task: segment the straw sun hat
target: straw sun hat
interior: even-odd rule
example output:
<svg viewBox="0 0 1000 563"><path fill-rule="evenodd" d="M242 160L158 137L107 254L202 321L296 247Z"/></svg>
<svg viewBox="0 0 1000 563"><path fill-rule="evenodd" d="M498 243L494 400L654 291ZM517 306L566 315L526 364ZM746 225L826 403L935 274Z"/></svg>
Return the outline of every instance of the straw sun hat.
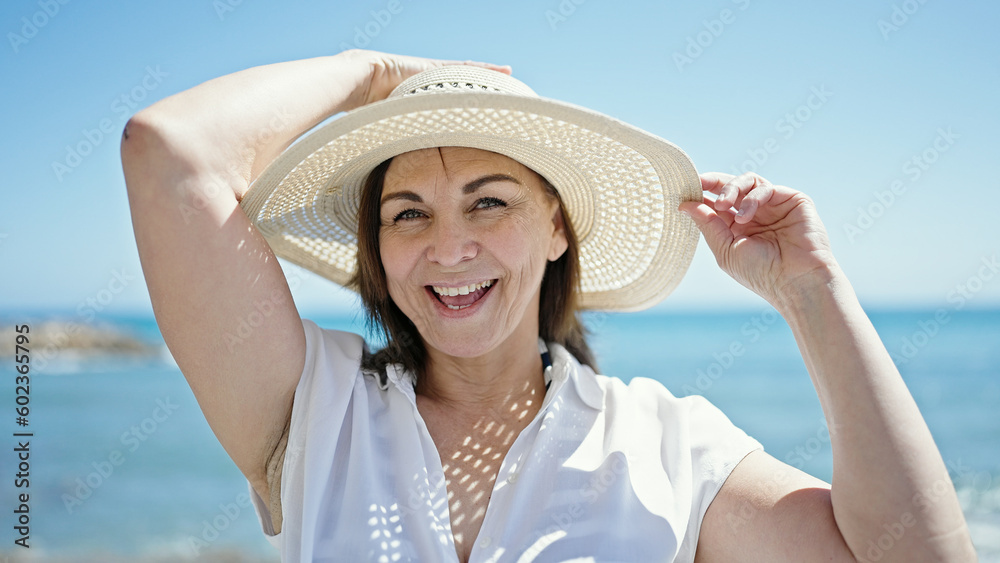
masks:
<svg viewBox="0 0 1000 563"><path fill-rule="evenodd" d="M570 104L540 97L522 82L499 72L464 65L440 67L420 73L399 84L387 99L355 109L311 133L280 155L258 178L241 201L241 207L266 238L276 255L345 286L356 269L357 219L362 184L371 170L388 158L417 149L447 146L473 147L505 155L529 167L547 179L559 192L579 242L582 308L627 311L649 308L667 296L677 285L691 262L699 234L692 220L676 210L681 201L702 201L702 191L695 167L683 151L663 139L605 115Z"/></svg>

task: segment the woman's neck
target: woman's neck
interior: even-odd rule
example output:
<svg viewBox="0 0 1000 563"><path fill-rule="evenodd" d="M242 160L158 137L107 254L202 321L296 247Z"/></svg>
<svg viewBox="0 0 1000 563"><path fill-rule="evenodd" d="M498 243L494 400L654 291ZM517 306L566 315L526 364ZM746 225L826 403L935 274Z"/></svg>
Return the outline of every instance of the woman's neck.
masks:
<svg viewBox="0 0 1000 563"><path fill-rule="evenodd" d="M518 410L528 407L533 413L537 411L545 392L542 360L538 348L537 332L518 331L498 347L483 355L469 358L449 356L429 347L427 369L416 385L416 394L427 400L462 411L481 412L483 408L499 409L508 406Z"/></svg>

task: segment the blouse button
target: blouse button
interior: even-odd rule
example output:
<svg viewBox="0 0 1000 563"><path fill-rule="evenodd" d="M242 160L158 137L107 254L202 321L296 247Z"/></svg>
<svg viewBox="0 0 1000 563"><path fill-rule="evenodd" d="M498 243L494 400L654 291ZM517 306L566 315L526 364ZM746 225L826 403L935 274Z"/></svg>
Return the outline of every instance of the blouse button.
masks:
<svg viewBox="0 0 1000 563"><path fill-rule="evenodd" d="M518 478L518 473L514 472L508 476L507 481L510 484L515 484Z"/></svg>
<svg viewBox="0 0 1000 563"><path fill-rule="evenodd" d="M481 546L485 548L490 546L491 544L491 538L488 536L486 536L481 539L480 544Z"/></svg>

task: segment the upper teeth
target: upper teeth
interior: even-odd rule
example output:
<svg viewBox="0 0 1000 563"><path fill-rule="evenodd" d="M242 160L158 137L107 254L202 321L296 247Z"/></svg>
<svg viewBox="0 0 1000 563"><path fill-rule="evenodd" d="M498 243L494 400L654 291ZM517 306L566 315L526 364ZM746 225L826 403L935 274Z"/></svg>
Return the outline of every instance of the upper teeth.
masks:
<svg viewBox="0 0 1000 563"><path fill-rule="evenodd" d="M438 294L444 296L449 296L466 295L479 289L488 287L492 285L492 280L461 287L446 287L432 286L434 291Z"/></svg>

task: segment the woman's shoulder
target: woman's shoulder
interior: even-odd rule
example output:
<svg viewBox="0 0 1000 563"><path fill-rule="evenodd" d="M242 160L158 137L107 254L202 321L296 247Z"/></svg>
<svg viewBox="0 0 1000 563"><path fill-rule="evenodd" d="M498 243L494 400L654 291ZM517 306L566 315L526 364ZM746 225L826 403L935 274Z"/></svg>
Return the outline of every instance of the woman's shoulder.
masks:
<svg viewBox="0 0 1000 563"><path fill-rule="evenodd" d="M608 408L631 409L637 409L644 412L655 413L671 412L675 414L689 411L703 401L708 402L704 397L693 395L677 397L661 382L650 377L642 376L633 377L627 381L616 376L603 374L594 374L595 379L602 388L605 396L605 403Z"/></svg>
<svg viewBox="0 0 1000 563"><path fill-rule="evenodd" d="M301 318L306 341L305 361L302 374L301 383L307 383L321 374L325 380L331 375L339 379L362 375L365 360L369 355L368 347L363 337L357 333L331 328L325 328L310 319Z"/></svg>
<svg viewBox="0 0 1000 563"><path fill-rule="evenodd" d="M679 408L688 403L695 402L704 398L677 397L662 383L650 377L641 376L631 378L627 382L613 374L595 371L590 365L582 363L565 348L557 344L550 345L557 374L564 365L564 373L572 377L582 398L593 406L600 404L602 409L615 408L640 408L647 407L654 410L671 405Z"/></svg>
<svg viewBox="0 0 1000 563"><path fill-rule="evenodd" d="M705 397L697 394L677 396L662 382L649 376L636 376L626 381L615 374L601 373L596 372L589 366L578 362L574 358L571 362L579 390L586 400L588 395L599 398L602 410L609 414L623 414L628 413L632 416L649 416L663 420L668 419L675 421L697 419L719 421L723 419L728 423L728 417Z"/></svg>
<svg viewBox="0 0 1000 563"><path fill-rule="evenodd" d="M359 334L353 332L330 328L325 328L310 319L301 318L306 336L306 363L303 375L311 375L318 372L327 374L334 372L351 376L364 376L384 391L388 385L388 366L385 361L380 361L378 354L372 352L364 338Z"/></svg>
<svg viewBox="0 0 1000 563"><path fill-rule="evenodd" d="M307 356L316 354L341 355L348 359L360 359L367 349L365 342L362 336L353 332L321 327L316 322L306 318L301 318L306 337L307 347Z"/></svg>

